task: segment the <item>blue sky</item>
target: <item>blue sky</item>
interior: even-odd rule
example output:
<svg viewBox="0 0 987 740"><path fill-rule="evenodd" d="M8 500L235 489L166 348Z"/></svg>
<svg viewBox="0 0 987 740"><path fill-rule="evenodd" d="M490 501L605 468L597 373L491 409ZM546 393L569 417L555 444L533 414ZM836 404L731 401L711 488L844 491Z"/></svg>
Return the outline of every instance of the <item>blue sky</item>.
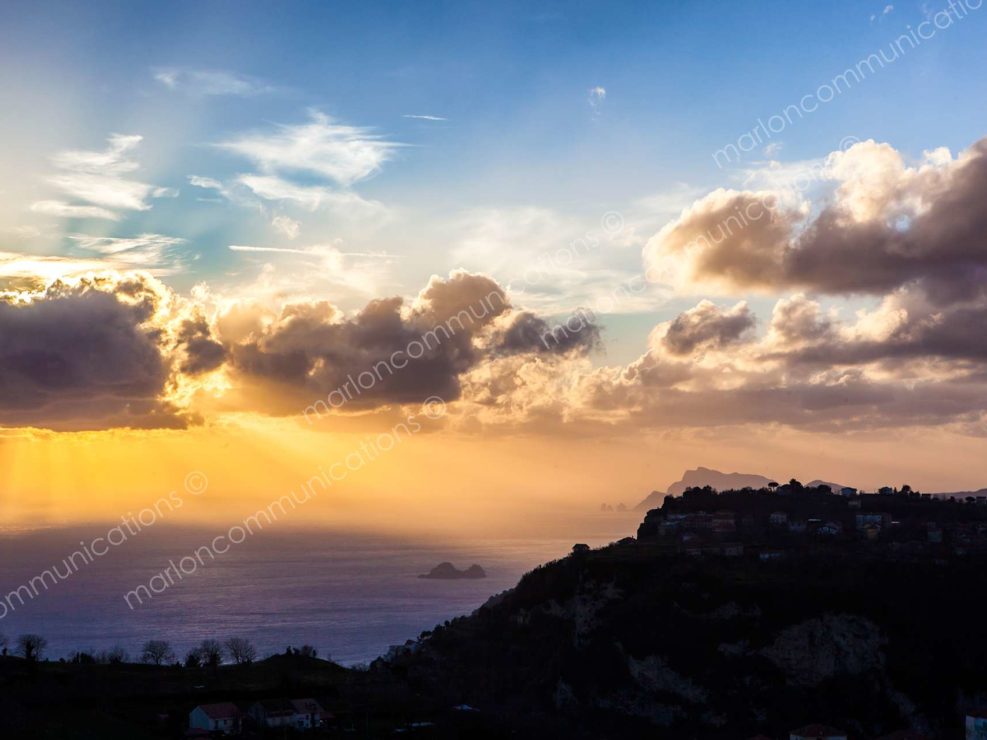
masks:
<svg viewBox="0 0 987 740"><path fill-rule="evenodd" d="M148 233L174 239L159 269L167 282L182 292L203 281L224 290L255 282L270 264L281 295L290 283L354 309L375 294L415 294L431 274L466 266L518 284L521 265L597 230L604 213L620 212L627 227L565 277L556 296L549 285L528 286L525 297L551 311L564 311L641 272L641 249L649 237L693 200L718 187L740 187L749 168L819 159L849 139L887 141L908 157L942 145L960 151L984 134L987 15L974 12L782 132L768 152L761 147L731 167L717 167L712 153L811 91L945 6L934 2L857 2L551 3L5 3L0 13L0 62L2 66L0 251L80 257L97 238L126 239ZM59 151L104 151L113 133L143 137L122 156L127 175L162 191L111 219L57 215L31 205L58 199L50 191ZM341 176L258 160L219 145L298 131L321 115L333 126L358 127L357 138L387 148L376 165ZM694 303L658 290L605 318L612 359L624 361L642 349L648 328ZM372 208L354 217L351 204L311 206L255 192L234 197L192 184L190 176L226 185L239 175L272 175L279 183L352 194ZM335 251L327 264L345 273L315 281L306 249L328 246ZM229 245L293 250L286 252L231 251Z"/></svg>

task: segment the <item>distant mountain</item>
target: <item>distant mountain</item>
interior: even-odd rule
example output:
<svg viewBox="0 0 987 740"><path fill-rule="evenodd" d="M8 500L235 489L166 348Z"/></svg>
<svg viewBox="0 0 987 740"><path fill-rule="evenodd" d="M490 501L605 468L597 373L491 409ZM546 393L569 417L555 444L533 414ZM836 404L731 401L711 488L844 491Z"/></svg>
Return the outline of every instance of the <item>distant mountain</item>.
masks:
<svg viewBox="0 0 987 740"><path fill-rule="evenodd" d="M734 489L742 489L748 487L756 489L765 487L774 480L757 474L727 473L703 467L699 467L685 472L682 479L669 487L667 493L655 490L634 507L633 511L647 511L660 507L666 495L680 496L688 488L709 486L719 491ZM817 479L807 483L807 487L829 486L832 491L838 493L844 486L840 484ZM961 494L963 496L976 494ZM783 483L788 481L777 481Z"/></svg>
<svg viewBox="0 0 987 740"><path fill-rule="evenodd" d="M958 499L962 499L971 496L975 497L982 496L987 496L987 488L982 488L975 491L950 492L934 493L933 496L947 498L954 497Z"/></svg>
<svg viewBox="0 0 987 740"><path fill-rule="evenodd" d="M755 474L727 473L703 467L686 471L681 480L668 487L668 495L680 495L689 488L696 487L702 487L708 485L719 491L749 487L757 489L767 486L773 479Z"/></svg>
<svg viewBox="0 0 987 740"><path fill-rule="evenodd" d="M486 574L481 566L474 564L465 570L459 570L451 562L443 562L436 566L427 574L418 575L419 578L430 579L446 579L450 580L459 579L474 579L485 578Z"/></svg>
<svg viewBox="0 0 987 740"><path fill-rule="evenodd" d="M827 486L835 493L839 493L845 486L841 484L831 482L817 479L806 484L806 487L811 488L815 488L821 486Z"/></svg>
<svg viewBox="0 0 987 740"><path fill-rule="evenodd" d="M666 494L658 490L654 490L643 500L634 507L633 511L648 511L652 509L660 507Z"/></svg>

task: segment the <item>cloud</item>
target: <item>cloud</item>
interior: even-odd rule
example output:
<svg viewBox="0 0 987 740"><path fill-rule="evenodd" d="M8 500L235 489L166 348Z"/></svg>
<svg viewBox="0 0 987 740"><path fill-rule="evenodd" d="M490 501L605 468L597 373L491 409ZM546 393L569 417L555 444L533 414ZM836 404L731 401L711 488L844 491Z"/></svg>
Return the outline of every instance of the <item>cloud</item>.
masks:
<svg viewBox="0 0 987 740"><path fill-rule="evenodd" d="M325 209L344 212L355 217L381 214L385 212L383 205L375 201L367 200L351 190L338 190L316 185L298 185L275 175L240 175L235 180L263 200L283 202L289 202L310 211Z"/></svg>
<svg viewBox="0 0 987 740"><path fill-rule="evenodd" d="M116 221L121 218L118 214L107 209L96 206L71 205L60 201L46 200L32 203L30 207L31 211L42 214L65 218L90 218Z"/></svg>
<svg viewBox="0 0 987 740"><path fill-rule="evenodd" d="M594 86L588 90L588 100L589 104L594 110L598 110L602 105L606 99L607 93L606 89L601 86Z"/></svg>
<svg viewBox="0 0 987 740"><path fill-rule="evenodd" d="M460 414L493 426L540 425L544 428L657 428L775 425L834 431L943 426L962 433L982 434L987 418L987 343L982 328L987 322L987 217L978 205L987 184L987 143L981 141L955 158L944 150L931 150L912 164L888 145L867 141L825 158L812 180L812 190L784 187L793 178L779 178L779 188L760 191L717 190L695 202L659 231L644 250L648 275L689 293L743 293L754 290L777 296L765 331L757 332L757 315L744 301L726 309L707 299L654 327L646 352L625 366L591 368L577 355L546 366L530 355L478 366L466 377ZM850 318L840 315L848 296L860 307ZM828 185L822 196L815 192L821 181Z"/></svg>
<svg viewBox="0 0 987 740"><path fill-rule="evenodd" d="M408 119L412 119L429 121L438 122L447 121L448 118L440 116L431 115L423 114L405 114L401 117Z"/></svg>
<svg viewBox="0 0 987 740"><path fill-rule="evenodd" d="M821 203L802 202L798 207L789 207L794 195L784 192L715 190L662 229L646 246L645 257L652 278L691 292L711 289L720 292L807 290L835 294L881 294L912 282L922 283L931 293L949 301L950 296L979 291L980 280L987 268L987 212L978 206L987 183L987 140L980 141L956 158L943 149L927 152L915 165L906 165L901 155L888 145L867 140L826 158L826 176L833 185L829 198Z"/></svg>
<svg viewBox="0 0 987 740"><path fill-rule="evenodd" d="M314 175L342 186L348 187L377 173L385 163L392 158L399 144L385 139L368 128L341 124L321 112L312 111L308 123L293 125L280 125L273 131L249 133L218 144L220 148L250 160L265 174L301 174Z"/></svg>
<svg viewBox="0 0 987 740"><path fill-rule="evenodd" d="M184 266L186 256L181 248L186 243L185 239L152 233L147 233L132 237L97 237L79 234L68 237L82 249L103 255L111 261L115 267L143 269L157 275L173 273Z"/></svg>
<svg viewBox="0 0 987 740"><path fill-rule="evenodd" d="M231 72L216 70L194 70L171 67L153 69L153 78L170 90L182 92L194 96L226 96L249 97L275 92L275 88L257 79Z"/></svg>
<svg viewBox="0 0 987 740"><path fill-rule="evenodd" d="M343 318L338 310L324 301L287 305L276 320L265 326L258 324L235 345L231 353L235 379L254 391L249 398L272 413L296 413L318 400L335 406L343 391L348 409L371 408L389 404L420 402L435 394L450 402L461 395L460 377L493 358L536 353L560 357L569 353L585 351L597 328L589 326L583 339L549 348L541 344L533 332L548 325L536 323L530 314L514 312L504 290L488 277L455 271L448 279L434 277L410 305L397 297L372 301L351 318ZM533 331L518 330L522 324Z"/></svg>
<svg viewBox="0 0 987 740"><path fill-rule="evenodd" d="M168 396L182 372L196 374L215 366L215 347L205 347L209 341L206 326L175 332L174 328L193 320L195 312L182 305L164 286L146 275L105 273L74 279L59 279L40 289L3 294L0 307L0 423L13 426L35 426L56 429L98 429L112 427L179 427L187 425L191 417Z"/></svg>
<svg viewBox="0 0 987 740"><path fill-rule="evenodd" d="M326 295L333 295L335 300L364 303L368 297L375 298L388 286L393 284L391 272L395 256L385 252L358 252L341 250L337 243L292 247L253 245L229 245L230 251L242 254L244 258L261 267L255 283L239 286L238 293L250 295L273 306L290 301L323 300Z"/></svg>
<svg viewBox="0 0 987 740"><path fill-rule="evenodd" d="M744 302L739 303L729 310L723 310L711 302L704 300L694 308L682 313L668 325L662 341L667 350L675 355L691 355L698 349L713 349L720 350L740 340L742 336L754 328L756 319Z"/></svg>
<svg viewBox="0 0 987 740"><path fill-rule="evenodd" d="M47 182L71 198L89 205L53 200L44 200L33 203L30 210L48 215L75 218L96 218L119 221L121 211L144 211L151 208L148 199L158 197L173 197L178 192L167 188L161 188L129 178L128 175L138 169L139 164L130 156L142 140L142 136L114 134L109 137L106 148L102 150L66 150L52 155L51 162L59 172L48 177Z"/></svg>
<svg viewBox="0 0 987 740"><path fill-rule="evenodd" d="M272 226L280 233L290 239L294 239L300 234L300 222L283 215L277 215L272 220Z"/></svg>

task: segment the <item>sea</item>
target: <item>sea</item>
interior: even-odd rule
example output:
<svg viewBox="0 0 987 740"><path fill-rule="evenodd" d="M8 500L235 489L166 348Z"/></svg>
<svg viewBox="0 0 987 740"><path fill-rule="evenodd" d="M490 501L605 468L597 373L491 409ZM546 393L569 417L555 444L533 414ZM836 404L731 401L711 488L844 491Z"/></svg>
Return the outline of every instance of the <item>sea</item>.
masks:
<svg viewBox="0 0 987 740"><path fill-rule="evenodd" d="M474 611L493 595L513 587L522 575L543 563L567 555L576 541L597 547L633 534L640 516L599 513L542 532L530 531L515 537L438 538L320 529L261 531L203 566L141 603L124 595L211 539L211 530L157 525L86 563L79 558L69 577L36 589L36 597L20 587L54 565L67 574L63 559L108 530L97 525L0 534L0 634L11 640L24 633L38 633L46 639L48 659L66 658L76 651L97 652L120 646L136 659L144 642L153 639L168 640L179 659L204 639L248 638L262 657L310 644L321 656L348 666L364 664L445 621ZM474 580L432 580L417 577L445 560L462 569L479 563L488 577Z"/></svg>

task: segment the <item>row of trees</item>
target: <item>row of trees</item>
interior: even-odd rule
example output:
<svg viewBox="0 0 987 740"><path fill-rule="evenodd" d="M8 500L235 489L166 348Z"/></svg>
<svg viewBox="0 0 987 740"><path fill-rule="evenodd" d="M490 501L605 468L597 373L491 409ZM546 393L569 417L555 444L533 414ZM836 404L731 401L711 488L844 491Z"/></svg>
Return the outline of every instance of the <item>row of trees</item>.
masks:
<svg viewBox="0 0 987 740"><path fill-rule="evenodd" d="M252 663L257 658L257 649L247 638L233 636L222 643L213 639L206 639L185 655L184 664L187 668L215 667L227 661L240 665ZM139 658L141 662L156 665L166 665L177 662L177 657L169 642L164 640L149 640L143 645ZM113 664L130 662L130 656L121 646L96 653L76 652L69 658L72 663L102 663ZM41 660L48 643L44 637L36 634L25 634L18 637L15 642L14 654L32 661ZM288 647L285 654L317 657L317 650L308 644L297 649ZM9 639L0 633L0 650L4 656L9 655Z"/></svg>
<svg viewBox="0 0 987 740"><path fill-rule="evenodd" d="M231 637L223 643L213 639L204 639L198 647L192 649L185 656L184 665L189 668L208 667L215 667L223 663L227 658L235 664L248 664L254 661L258 652L250 641L241 637ZM162 640L152 640L145 643L141 655L141 662L159 665L175 662L176 656L169 642Z"/></svg>

